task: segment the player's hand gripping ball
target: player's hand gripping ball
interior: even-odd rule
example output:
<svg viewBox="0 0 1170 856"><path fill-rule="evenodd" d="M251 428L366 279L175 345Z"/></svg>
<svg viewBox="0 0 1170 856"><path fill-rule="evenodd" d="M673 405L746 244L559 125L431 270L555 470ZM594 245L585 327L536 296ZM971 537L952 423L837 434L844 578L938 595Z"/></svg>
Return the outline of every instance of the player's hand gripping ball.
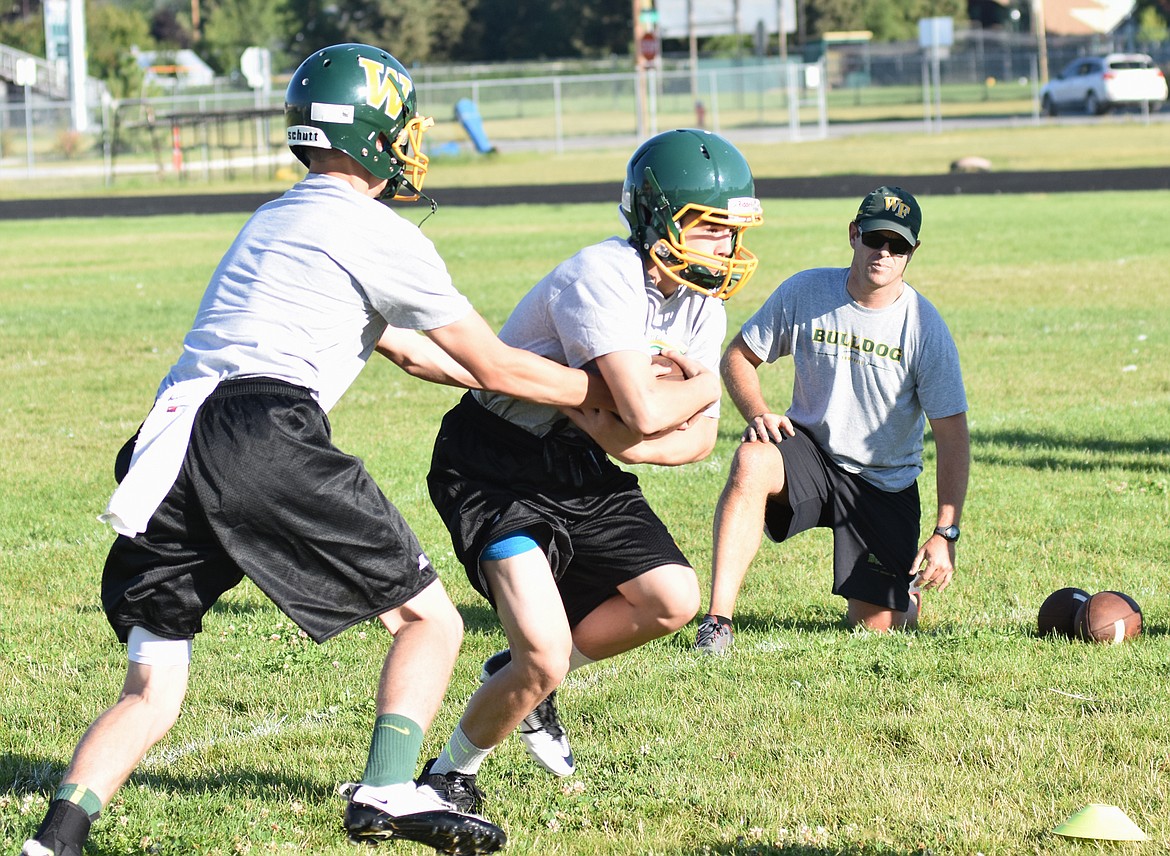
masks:
<svg viewBox="0 0 1170 856"><path fill-rule="evenodd" d="M1139 606L1129 595L1115 591L1104 591L1093 595L1079 607L1076 618L1077 635L1083 640L1108 644L1118 644L1138 636L1142 629L1142 614Z"/></svg>
<svg viewBox="0 0 1170 856"><path fill-rule="evenodd" d="M679 365L668 357L658 354L654 354L651 358L652 365L657 379L676 380L686 380L685 375Z"/></svg>
<svg viewBox="0 0 1170 856"><path fill-rule="evenodd" d="M1089 593L1077 587L1065 587L1053 592L1044 600L1039 609L1037 621L1038 635L1045 636L1056 634L1069 638L1074 638L1076 634L1076 616L1079 609L1090 597Z"/></svg>

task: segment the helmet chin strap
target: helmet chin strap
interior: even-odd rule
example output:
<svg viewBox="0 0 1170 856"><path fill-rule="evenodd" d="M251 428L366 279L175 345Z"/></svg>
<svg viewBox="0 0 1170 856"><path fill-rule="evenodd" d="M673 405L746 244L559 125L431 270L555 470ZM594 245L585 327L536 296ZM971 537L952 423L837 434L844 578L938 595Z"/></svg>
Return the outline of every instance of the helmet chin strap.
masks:
<svg viewBox="0 0 1170 856"><path fill-rule="evenodd" d="M420 228L437 210L437 202L431 197L425 194L413 185L409 180L403 178L395 185L395 189L391 191L388 184L387 189L380 198L383 202L387 203L393 200L400 188L405 188L410 192L414 194L417 198L425 200L429 204L430 208L429 212L418 225Z"/></svg>
<svg viewBox="0 0 1170 856"><path fill-rule="evenodd" d="M437 202L432 198L416 190L420 198L426 200L430 206L430 211L418 225L420 229L425 222L437 211Z"/></svg>

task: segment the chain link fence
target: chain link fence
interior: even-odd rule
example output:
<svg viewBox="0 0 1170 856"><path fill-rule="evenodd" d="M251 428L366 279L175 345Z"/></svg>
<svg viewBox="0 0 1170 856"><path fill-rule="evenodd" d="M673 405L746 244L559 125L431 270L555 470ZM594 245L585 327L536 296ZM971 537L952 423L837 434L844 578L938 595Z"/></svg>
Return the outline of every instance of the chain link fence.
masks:
<svg viewBox="0 0 1170 856"><path fill-rule="evenodd" d="M774 129L781 140L824 138L832 122L922 117L928 82L926 56L917 44L860 44L832 46L817 55L783 61L778 57L703 58L693 67L686 57L664 56L643 74L621 69L628 61L490 66L439 66L414 69L421 112L436 118L436 126L426 137L431 154L470 151L472 141L456 115L455 105L468 100L476 105L486 136L498 150L560 150L609 144L627 147L640 138L671 127L698 126L726 134L745 129ZM204 92L181 91L144 99L110 100L92 106L88 133L73 132L69 104L44 98L12 86L0 91L0 179L55 176L112 184L134 174L205 181L271 177L281 169L299 169L284 143L283 80L276 79L268 92L237 89L222 82ZM955 42L937 61L939 109L946 115L1038 115L1040 45L1030 35L976 31L957 32ZM1077 56L1135 47L1102 39L1048 39L1047 68L1058 70ZM1142 47L1164 67L1170 62L1170 45Z"/></svg>

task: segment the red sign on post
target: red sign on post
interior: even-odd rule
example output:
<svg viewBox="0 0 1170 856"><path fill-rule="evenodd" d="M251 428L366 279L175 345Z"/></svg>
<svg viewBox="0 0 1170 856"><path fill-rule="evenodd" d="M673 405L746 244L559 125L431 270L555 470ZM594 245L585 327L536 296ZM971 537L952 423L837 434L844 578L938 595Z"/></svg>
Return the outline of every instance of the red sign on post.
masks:
<svg viewBox="0 0 1170 856"><path fill-rule="evenodd" d="M657 38L653 32L646 32L641 36L639 49L641 57L647 61L652 61L658 57L658 42Z"/></svg>

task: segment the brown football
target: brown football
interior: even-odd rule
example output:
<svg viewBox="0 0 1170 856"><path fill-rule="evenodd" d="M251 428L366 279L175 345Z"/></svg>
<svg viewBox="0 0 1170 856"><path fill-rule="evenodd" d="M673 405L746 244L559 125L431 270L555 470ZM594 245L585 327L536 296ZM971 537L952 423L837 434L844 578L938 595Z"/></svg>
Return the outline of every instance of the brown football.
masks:
<svg viewBox="0 0 1170 856"><path fill-rule="evenodd" d="M1132 598L1123 593L1115 591L1104 591L1093 595L1079 607L1076 618L1077 635L1083 640L1110 644L1119 644L1140 635L1142 627L1142 616L1140 607Z"/></svg>
<svg viewBox="0 0 1170 856"><path fill-rule="evenodd" d="M1076 616L1079 609L1091 596L1088 592L1076 587L1065 587L1053 592L1044 600L1039 609L1037 618L1038 634L1042 636L1057 634L1070 638L1076 635Z"/></svg>
<svg viewBox="0 0 1170 856"><path fill-rule="evenodd" d="M685 379L685 375L677 363L669 358L660 354L656 354L651 357L652 364L656 367L655 371L665 373L656 375L658 379L679 380Z"/></svg>

